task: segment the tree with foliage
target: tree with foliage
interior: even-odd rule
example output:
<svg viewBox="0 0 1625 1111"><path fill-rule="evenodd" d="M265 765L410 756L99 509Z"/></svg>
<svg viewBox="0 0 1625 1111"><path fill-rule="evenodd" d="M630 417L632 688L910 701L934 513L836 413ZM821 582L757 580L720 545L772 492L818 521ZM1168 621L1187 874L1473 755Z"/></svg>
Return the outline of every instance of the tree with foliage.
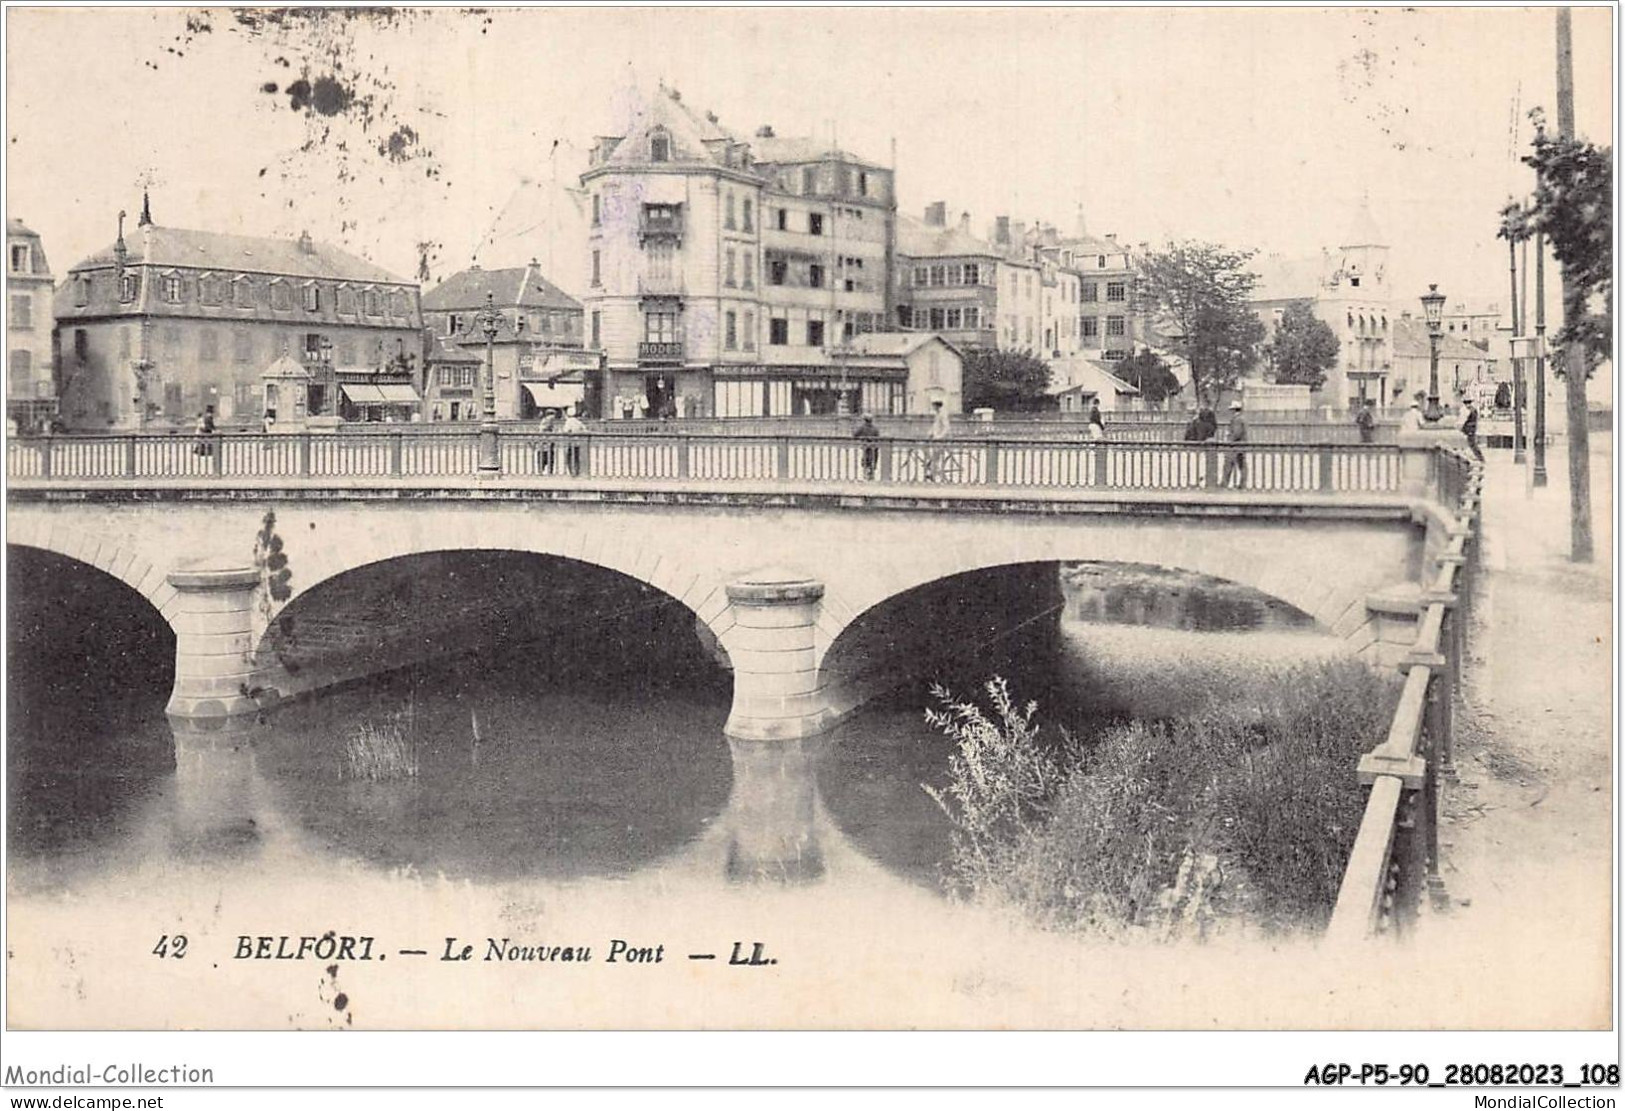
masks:
<svg viewBox="0 0 1625 1111"><path fill-rule="evenodd" d="M1253 252L1228 250L1218 244L1187 240L1147 254L1140 262L1138 290L1146 308L1167 318L1170 346L1189 363L1197 399L1211 401L1220 390L1233 387L1242 373L1256 362L1258 348L1265 338L1264 327L1248 303L1258 277L1245 267Z"/></svg>
<svg viewBox="0 0 1625 1111"><path fill-rule="evenodd" d="M965 409L990 408L1001 411L1029 411L1043 408L1049 401L1047 391L1051 378L1050 365L1029 351L1004 351L977 349L966 353L963 366L963 393Z"/></svg>
<svg viewBox="0 0 1625 1111"><path fill-rule="evenodd" d="M1118 377L1139 389L1142 401L1150 405L1160 406L1171 396L1180 392L1181 384L1167 362L1148 348L1141 347L1140 351L1118 364L1114 371Z"/></svg>
<svg viewBox="0 0 1625 1111"><path fill-rule="evenodd" d="M1522 240L1543 233L1562 270L1564 285L1564 325L1554 338L1559 345L1578 344L1585 353L1588 376L1597 363L1612 358L1612 150L1585 141L1552 136L1545 131L1543 114L1538 109L1530 114L1537 128L1532 152L1522 160L1537 172L1537 187L1532 207L1511 203L1502 212L1503 227L1500 236Z"/></svg>
<svg viewBox="0 0 1625 1111"><path fill-rule="evenodd" d="M1585 384L1598 362L1612 358L1612 150L1572 137L1572 75L1566 71L1567 9L1559 9L1559 135L1554 138L1545 131L1543 113L1538 109L1530 113L1536 129L1532 152L1522 160L1537 172L1537 187L1532 206L1510 205L1502 212L1504 235L1514 239L1537 235L1549 242L1562 272L1564 323L1555 338L1562 351L1553 363L1554 374L1566 380L1572 562L1589 562L1595 557L1591 529L1588 409Z"/></svg>
<svg viewBox="0 0 1625 1111"><path fill-rule="evenodd" d="M1335 363L1340 344L1333 330L1315 315L1310 300L1290 301L1275 324L1273 336L1264 348L1265 359L1272 370L1275 383L1302 385L1318 390L1324 382L1327 372Z"/></svg>

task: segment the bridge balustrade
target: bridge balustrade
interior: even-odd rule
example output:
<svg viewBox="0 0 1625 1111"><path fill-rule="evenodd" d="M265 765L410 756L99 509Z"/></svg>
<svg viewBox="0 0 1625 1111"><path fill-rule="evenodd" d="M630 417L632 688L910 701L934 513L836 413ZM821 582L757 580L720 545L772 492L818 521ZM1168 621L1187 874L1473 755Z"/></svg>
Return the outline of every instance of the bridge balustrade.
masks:
<svg viewBox="0 0 1625 1111"><path fill-rule="evenodd" d="M1405 684L1386 738L1360 761L1360 781L1370 785L1366 806L1345 871L1326 936L1334 943L1356 942L1375 935L1402 935L1417 922L1426 892L1436 910L1446 905L1439 867L1439 787L1441 778L1453 779L1453 707L1466 654L1470 604L1477 571L1476 519L1483 467L1453 451L1441 451L1436 458L1436 488L1456 517L1449 544L1437 558L1437 573L1420 600L1423 606L1417 639L1404 664Z"/></svg>
<svg viewBox="0 0 1625 1111"><path fill-rule="evenodd" d="M1175 441L892 438L864 442L851 437L508 433L499 440L502 476L515 479L586 478L655 482L724 481L860 484L867 483L1159 490L1215 490L1223 487L1225 459L1238 453L1246 462L1238 488L1266 492L1387 493L1401 488L1401 452L1395 445L1249 443L1243 446ZM242 478L353 479L471 477L477 474L477 433L428 435L384 435L223 433L201 438L133 435L14 438L8 441L7 474L17 480L154 480L177 482ZM866 447L876 453L872 477L863 466Z"/></svg>

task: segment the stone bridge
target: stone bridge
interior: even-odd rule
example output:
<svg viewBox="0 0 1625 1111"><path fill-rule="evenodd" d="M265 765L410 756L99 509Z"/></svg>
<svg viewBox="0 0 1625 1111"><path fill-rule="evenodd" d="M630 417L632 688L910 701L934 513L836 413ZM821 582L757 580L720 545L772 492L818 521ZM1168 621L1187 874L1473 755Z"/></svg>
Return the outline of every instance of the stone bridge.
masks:
<svg viewBox="0 0 1625 1111"><path fill-rule="evenodd" d="M982 627L1012 629L1055 610L1054 564L1073 560L1156 564L1252 586L1305 612L1367 659L1392 667L1413 642L1426 562L1447 542L1449 488L1434 445L1257 448L1245 489L1216 489L1214 449L1204 445L1022 444L962 470L980 481L942 481L942 474L907 473L907 446L888 441L887 458L873 481L856 474L858 444L832 441L831 456L850 461L827 476L788 473L640 474L596 465L608 438L594 437L578 474L234 474L217 464L200 474L70 473L58 462L45 473L11 459L7 543L56 553L120 580L149 601L177 637L171 715L188 719L226 718L455 649L428 620L397 643L353 651L337 646L289 664L291 632L334 612L365 626L366 609L345 611L346 584L363 569L396 566L439 574L461 553L524 553L615 571L691 610L697 632L734 674L730 737L760 739L814 735L864 702L902 658L953 637L953 613L977 606ZM904 643L873 629L871 619L897 606L928 607L928 636ZM487 609L502 620L548 604L544 581ZM137 450L115 443L106 454L127 467ZM685 461L702 457L704 443L682 447Z"/></svg>

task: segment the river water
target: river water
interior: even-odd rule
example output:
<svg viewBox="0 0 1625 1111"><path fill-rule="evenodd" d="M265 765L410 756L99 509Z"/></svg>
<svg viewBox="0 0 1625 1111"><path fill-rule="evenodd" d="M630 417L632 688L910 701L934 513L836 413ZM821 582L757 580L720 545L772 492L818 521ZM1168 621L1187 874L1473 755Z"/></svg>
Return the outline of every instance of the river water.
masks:
<svg viewBox="0 0 1625 1111"><path fill-rule="evenodd" d="M829 962L873 985L930 937L964 936L963 911L943 895L950 826L924 787L944 784L952 747L922 719L928 692L905 689L815 741L789 745L730 743L723 735L730 679L692 643L618 666L573 651L474 657L392 675L282 710L269 720L213 733L171 729L158 699L102 678L78 690L61 678L12 683L8 766L9 908L13 945L56 946L48 969L13 961L13 1021L70 1026L150 1022L243 1025L846 1025L978 1022L980 982L956 975L940 990L969 1007L963 1020L868 990L843 994ZM1042 726L1087 734L1116 720L1167 715L1216 696L1238 675L1338 650L1299 614L1226 585L1145 568L1080 566L1064 570L1066 606L1057 657L1008 678L1018 700L1037 699ZM451 935L485 946L490 936L566 943L642 939L724 961L758 943L800 965L810 993L751 991L700 1005L691 994L579 983L567 1007L483 979L448 1011L443 953ZM240 938L324 933L378 936L380 949L422 971L356 983L238 963ZM162 966L153 944L181 932L189 938L196 995L131 993L119 961ZM411 773L370 780L358 760L380 752ZM1057 1021L1012 1002L1012 1024ZM965 696L988 676L944 676ZM692 977L715 967L696 961L679 969ZM77 974L61 971L65 943Z"/></svg>

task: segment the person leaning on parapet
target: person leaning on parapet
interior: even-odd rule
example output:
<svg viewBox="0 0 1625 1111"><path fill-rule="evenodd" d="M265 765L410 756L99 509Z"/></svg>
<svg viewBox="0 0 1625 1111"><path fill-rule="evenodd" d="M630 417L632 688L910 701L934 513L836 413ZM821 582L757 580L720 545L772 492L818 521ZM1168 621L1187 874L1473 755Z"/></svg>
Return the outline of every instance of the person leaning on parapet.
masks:
<svg viewBox="0 0 1625 1111"><path fill-rule="evenodd" d="M1091 440L1102 440L1106 438L1106 433L1103 418L1098 399L1094 399L1091 403L1091 407L1086 426L1086 437Z"/></svg>
<svg viewBox="0 0 1625 1111"><path fill-rule="evenodd" d="M194 446L194 454L205 456L212 455L214 450L213 437L216 430L213 405L208 405L205 409L198 422L196 431L198 438Z"/></svg>
<svg viewBox="0 0 1625 1111"><path fill-rule="evenodd" d="M881 434L874 423L872 415L864 414L860 423L854 434L855 438L862 441L862 465L865 480L874 480L879 457L878 441Z"/></svg>
<svg viewBox="0 0 1625 1111"><path fill-rule="evenodd" d="M1464 410L1460 425L1460 429L1465 436L1468 446L1475 458L1480 463L1485 461L1477 442L1478 418L1478 411L1472 396L1464 397L1463 404Z"/></svg>
<svg viewBox="0 0 1625 1111"><path fill-rule="evenodd" d="M1358 430L1360 443L1372 443L1374 439L1375 418L1374 413L1374 400L1370 398L1365 398L1358 410L1355 420Z"/></svg>
<svg viewBox="0 0 1625 1111"><path fill-rule="evenodd" d="M1234 475L1237 488L1244 488L1246 484L1246 459L1244 451L1238 449L1227 452L1221 482L1222 486L1229 487ZM1227 431L1227 441L1232 444L1244 444L1247 439L1247 427L1242 413L1243 407L1241 401L1232 401L1229 406L1231 414Z"/></svg>
<svg viewBox="0 0 1625 1111"><path fill-rule="evenodd" d="M1216 415L1211 405L1203 404L1198 415L1198 419L1201 423L1201 441L1213 441L1218 435L1218 423Z"/></svg>
<svg viewBox="0 0 1625 1111"><path fill-rule="evenodd" d="M566 467L570 475L575 476L581 474L583 445L578 437L588 431L575 410L571 410L562 427L562 433L568 437L565 450Z"/></svg>
<svg viewBox="0 0 1625 1111"><path fill-rule="evenodd" d="M934 442L946 440L952 432L950 420L941 400L934 400L932 404L933 408L933 418L928 438ZM945 449L938 447L932 447L927 454L925 477L927 481L936 481L942 472L945 459Z"/></svg>
<svg viewBox="0 0 1625 1111"><path fill-rule="evenodd" d="M1425 392L1418 390L1413 395L1411 405L1402 416L1400 430L1406 432L1421 431L1425 425L1422 406L1426 396Z"/></svg>

